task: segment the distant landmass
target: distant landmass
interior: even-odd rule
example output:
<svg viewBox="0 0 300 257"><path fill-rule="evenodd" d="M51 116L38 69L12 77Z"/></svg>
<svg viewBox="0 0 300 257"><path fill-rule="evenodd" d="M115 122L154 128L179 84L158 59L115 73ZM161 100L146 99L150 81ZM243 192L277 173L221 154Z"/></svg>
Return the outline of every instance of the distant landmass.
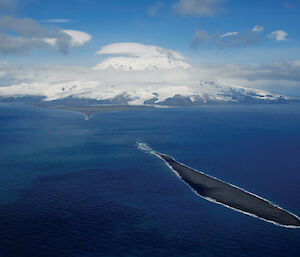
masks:
<svg viewBox="0 0 300 257"><path fill-rule="evenodd" d="M85 106L93 106L92 109L95 109L95 105L120 105L143 106L191 106L209 104L265 104L299 102L299 98L285 96L273 93L263 90L232 86L221 85L215 82L200 81L197 85L190 88L174 87L168 89L168 87L152 91L148 88L138 88L126 90L119 90L106 88L106 92L103 92L103 86L96 85L87 87L75 85L69 87L65 87L42 90L35 90L31 86L26 84L4 87L0 87L0 102L16 102L37 105L41 107L70 106L74 107Z"/></svg>

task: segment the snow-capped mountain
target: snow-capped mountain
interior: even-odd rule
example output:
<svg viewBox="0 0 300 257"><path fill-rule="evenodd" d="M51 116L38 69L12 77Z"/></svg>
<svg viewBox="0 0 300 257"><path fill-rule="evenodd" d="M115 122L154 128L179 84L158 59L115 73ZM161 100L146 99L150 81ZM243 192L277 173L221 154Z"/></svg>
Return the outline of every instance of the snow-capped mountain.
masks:
<svg viewBox="0 0 300 257"><path fill-rule="evenodd" d="M67 102L81 102L95 104L101 104L144 105L179 106L226 103L273 103L295 101L295 99L261 90L221 85L214 82L199 81L197 85L183 86L166 85L150 86L143 88L133 87L126 90L122 88L105 86L98 83L75 84L68 86L54 85L42 88L38 85L29 85L25 83L18 85L0 88L0 95L2 100L8 100L21 101L27 97L32 96L39 97L39 100L50 102L53 101L62 103Z"/></svg>
<svg viewBox="0 0 300 257"><path fill-rule="evenodd" d="M92 68L75 66L69 67L44 67L25 70L21 69L12 71L10 67L6 68L5 76L7 76L8 86L0 86L0 98L4 101L37 101L61 103L98 104L146 105L175 106L227 103L272 103L294 101L299 99L290 98L262 90L228 85L228 83L202 81L201 68L193 67L185 61L184 57L178 52L160 47L135 43L115 43L103 47L96 53L103 55L119 55L115 57L108 57Z"/></svg>

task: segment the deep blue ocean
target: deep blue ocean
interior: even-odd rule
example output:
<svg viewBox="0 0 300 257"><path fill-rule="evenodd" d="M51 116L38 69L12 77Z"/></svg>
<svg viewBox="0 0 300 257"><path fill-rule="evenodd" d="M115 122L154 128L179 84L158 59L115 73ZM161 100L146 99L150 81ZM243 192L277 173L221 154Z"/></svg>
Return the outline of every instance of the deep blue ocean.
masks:
<svg viewBox="0 0 300 257"><path fill-rule="evenodd" d="M137 142L144 142L157 151L170 155L182 163L257 194L300 216L300 105L259 105L209 106L114 112L95 115L87 121L81 113L44 109L14 104L0 104L0 257L96 257L100 256L129 257L139 256L234 257L300 257L300 229L283 228L240 213L200 198L159 159L138 149Z"/></svg>

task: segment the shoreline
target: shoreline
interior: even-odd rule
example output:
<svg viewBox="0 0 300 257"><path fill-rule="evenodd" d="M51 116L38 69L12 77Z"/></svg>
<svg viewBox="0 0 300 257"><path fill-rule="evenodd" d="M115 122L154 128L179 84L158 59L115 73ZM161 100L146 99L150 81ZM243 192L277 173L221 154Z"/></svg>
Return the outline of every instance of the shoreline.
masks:
<svg viewBox="0 0 300 257"><path fill-rule="evenodd" d="M265 199L259 196L229 183L220 180L214 177L205 174L178 162L169 156L158 152L153 152L156 156L163 160L172 171L191 188L194 193L205 199L242 213L285 228L300 228L300 218L296 215Z"/></svg>

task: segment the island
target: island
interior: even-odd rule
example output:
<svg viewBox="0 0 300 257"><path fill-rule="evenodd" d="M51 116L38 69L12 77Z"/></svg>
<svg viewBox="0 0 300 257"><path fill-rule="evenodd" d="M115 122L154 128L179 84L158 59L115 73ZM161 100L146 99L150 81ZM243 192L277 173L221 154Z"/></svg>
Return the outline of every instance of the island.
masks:
<svg viewBox="0 0 300 257"><path fill-rule="evenodd" d="M154 153L166 162L174 172L196 192L200 196L206 199L223 205L233 209L278 225L290 228L300 228L300 219L295 215L273 204L267 200L253 194L233 185L224 182L216 178L210 176L179 163L169 156L161 153Z"/></svg>

